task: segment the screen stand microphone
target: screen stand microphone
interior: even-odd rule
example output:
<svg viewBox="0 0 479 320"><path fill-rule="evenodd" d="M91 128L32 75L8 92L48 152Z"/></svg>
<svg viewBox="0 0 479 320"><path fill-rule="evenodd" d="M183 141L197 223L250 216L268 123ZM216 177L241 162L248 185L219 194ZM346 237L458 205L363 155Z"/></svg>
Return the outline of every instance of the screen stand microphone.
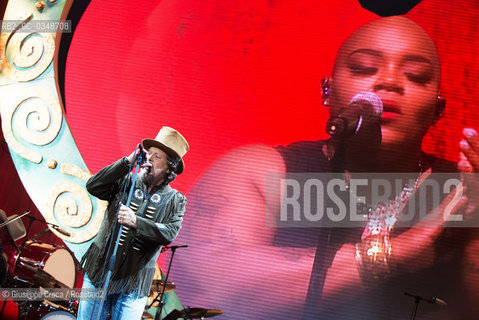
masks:
<svg viewBox="0 0 479 320"><path fill-rule="evenodd" d="M332 160L335 156L337 157L343 147L344 143L347 138L365 146L370 146L379 145L381 141L380 119L383 111L383 105L381 99L375 94L371 92L359 92L350 101L347 107L343 108L337 115L330 118L326 124L326 131L331 137L327 145L323 146L323 153L327 156L328 160Z"/></svg>

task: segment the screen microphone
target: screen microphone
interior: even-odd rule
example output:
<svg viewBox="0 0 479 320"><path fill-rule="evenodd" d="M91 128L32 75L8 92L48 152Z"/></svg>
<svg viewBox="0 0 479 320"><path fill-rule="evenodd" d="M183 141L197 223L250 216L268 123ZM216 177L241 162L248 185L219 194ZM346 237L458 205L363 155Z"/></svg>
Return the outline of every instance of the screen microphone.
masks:
<svg viewBox="0 0 479 320"><path fill-rule="evenodd" d="M356 94L349 102L348 106L341 111L340 111L338 115L331 118L327 121L326 128L327 133L332 136L346 136L356 134L362 126L367 126L372 123L379 121L383 111L383 104L379 96L371 92L364 91Z"/></svg>
<svg viewBox="0 0 479 320"><path fill-rule="evenodd" d="M440 306L447 306L447 303L443 300L439 298L435 297L433 297L430 299L430 303L439 305Z"/></svg>

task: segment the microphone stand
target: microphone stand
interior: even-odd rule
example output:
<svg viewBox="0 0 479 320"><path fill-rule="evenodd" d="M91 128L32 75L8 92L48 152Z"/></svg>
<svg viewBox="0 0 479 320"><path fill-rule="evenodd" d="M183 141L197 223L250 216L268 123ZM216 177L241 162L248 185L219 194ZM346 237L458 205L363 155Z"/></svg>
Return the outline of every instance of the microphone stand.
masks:
<svg viewBox="0 0 479 320"><path fill-rule="evenodd" d="M423 301L423 298L419 296L413 295L405 292L404 294L408 296L415 298L414 305L411 315L410 319L413 320L415 320L419 304L422 299Z"/></svg>
<svg viewBox="0 0 479 320"><path fill-rule="evenodd" d="M23 240L22 243L19 248L20 249L16 258L15 261L14 267L12 273L14 274L17 268L20 261L21 256L25 248L25 245L30 231L34 221L38 221L48 225L52 227L53 229L57 230L60 228L58 225L51 223L45 221L28 215L31 211L27 210L20 215L8 221L6 221L1 224L0 223L0 228L6 226L16 220L20 219L24 217L29 219L29 223ZM6 300L5 300L0 313L0 316L3 316L4 311L6 302ZM27 316L29 311L28 309L27 314Z"/></svg>
<svg viewBox="0 0 479 320"><path fill-rule="evenodd" d="M105 281L103 287L105 294L105 298L101 300L96 318L96 320L100 320L104 303L107 297L107 292L113 270L115 266L116 260L116 256L123 228L123 225L120 224L119 230L116 239L110 259L107 267L107 271ZM136 162L136 166L135 171L126 204L125 205L129 207L135 186L136 182L136 177L139 170L141 164L146 161L146 157L143 153L141 148L141 144L138 145L139 152L139 156ZM118 215L121 205L121 200L117 213L116 222L118 221ZM113 240L114 230L113 233L109 241ZM92 314L95 309L96 308L92 308ZM113 231L116 227L116 223L113 229ZM110 247L108 244L108 248Z"/></svg>
<svg viewBox="0 0 479 320"><path fill-rule="evenodd" d="M21 215L14 218L10 220L4 222L0 224L0 228L1 228L13 222L14 221L19 219L30 213L29 209L28 211L27 209L26 211L21 214Z"/></svg>
<svg viewBox="0 0 479 320"><path fill-rule="evenodd" d="M15 274L15 272L20 261L21 255L25 247L25 244L27 240L30 230L35 219L29 219L29 224L27 228L26 233L21 245L20 244L20 249L17 257L15 261L14 267L12 273ZM15 220L18 218L25 216L29 218L33 218L31 216L27 216L27 214L31 212L29 211L28 210L18 217L15 218L10 221L9 222L9 223ZM25 314L25 318L27 318L30 311L30 308L28 307ZM5 299L4 305L2 309L2 316L3 314L6 301ZM16 278L15 276L14 279Z"/></svg>
<svg viewBox="0 0 479 320"><path fill-rule="evenodd" d="M70 234L65 234L66 232L60 228L60 226L56 224L52 223L50 223L46 221L36 218L32 216L27 216L25 217L31 220L38 221L47 225L51 227L60 233L66 235L66 236L70 236ZM17 218L19 218L18 216ZM14 220L13 218L12 220Z"/></svg>
<svg viewBox="0 0 479 320"><path fill-rule="evenodd" d="M28 225L26 233L22 243L19 248L20 249L14 265L13 273L15 272L19 264L22 253L25 248L25 245L28 238L28 235L32 226L33 222L33 221L37 221L41 222L50 226L54 229L58 231L60 227L58 225L51 223L45 221L28 215L31 212L27 210L19 216L11 220L7 223L3 223L0 227L2 227L22 217L28 218L29 220L29 225ZM62 233L65 231L61 232Z"/></svg>
<svg viewBox="0 0 479 320"><path fill-rule="evenodd" d="M163 298L166 288L166 286L171 268L172 263L176 249L181 248L188 247L185 245L181 246L173 246L169 247L171 250L171 255L167 272L164 280L164 284L162 289L160 293L157 293L156 297L154 298L152 302L147 308L148 309L156 302L158 301L160 303L160 307L156 314L154 319L156 320L160 320L161 318L161 313L163 309L165 302L163 302Z"/></svg>
<svg viewBox="0 0 479 320"><path fill-rule="evenodd" d="M425 301L429 303L435 303L437 298L434 298L434 297L431 299L424 298L420 296L411 294L406 292L404 292L405 295L411 297L415 299L413 310L411 314L411 320L415 320L417 311L420 301Z"/></svg>
<svg viewBox="0 0 479 320"><path fill-rule="evenodd" d="M21 215L9 221L9 223L22 217L25 216L28 218L32 218L29 220L29 224L27 228L26 233L21 245L20 244L20 249L17 257L15 260L14 268L13 269L12 273L15 273L17 267L20 260L21 255L25 247L25 244L27 240L28 236L34 220L37 220L30 216L26 216L31 212L27 210Z"/></svg>

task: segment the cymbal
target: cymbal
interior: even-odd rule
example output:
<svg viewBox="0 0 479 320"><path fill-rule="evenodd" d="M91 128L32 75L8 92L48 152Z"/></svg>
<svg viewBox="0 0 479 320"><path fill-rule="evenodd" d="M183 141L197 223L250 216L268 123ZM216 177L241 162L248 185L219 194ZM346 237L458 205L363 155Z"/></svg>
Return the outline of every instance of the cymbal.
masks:
<svg viewBox="0 0 479 320"><path fill-rule="evenodd" d="M158 292L162 290L164 285L165 285L165 281L160 279L154 279L152 283L151 290L153 293ZM176 287L176 286L173 282L167 281L165 289L165 292L169 292L174 290Z"/></svg>
<svg viewBox="0 0 479 320"><path fill-rule="evenodd" d="M215 309L195 308L189 308L181 311L181 317L189 319L199 319L213 317L224 313L224 311L219 309Z"/></svg>
<svg viewBox="0 0 479 320"><path fill-rule="evenodd" d="M152 304L155 297L157 297L157 294L161 293L161 291L163 288L164 284L164 280L158 279L154 279L151 286L150 293L148 301L149 304ZM176 285L172 282L168 281L166 285L165 292L166 293L172 291L176 288ZM158 307L160 302L156 301L152 306L154 307Z"/></svg>

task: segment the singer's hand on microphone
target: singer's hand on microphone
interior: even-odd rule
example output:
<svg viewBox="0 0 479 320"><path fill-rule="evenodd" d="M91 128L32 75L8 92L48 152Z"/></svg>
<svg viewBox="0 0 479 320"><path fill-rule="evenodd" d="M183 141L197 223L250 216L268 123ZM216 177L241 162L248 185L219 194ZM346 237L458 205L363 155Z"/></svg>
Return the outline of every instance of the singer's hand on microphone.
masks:
<svg viewBox="0 0 479 320"><path fill-rule="evenodd" d="M118 215L118 222L123 225L132 228L136 229L137 227L137 221L135 213L129 208L122 204L121 203L120 209Z"/></svg>
<svg viewBox="0 0 479 320"><path fill-rule="evenodd" d="M134 166L136 166L138 158L139 158L140 153L137 147L127 158L130 164L131 164ZM148 152L141 146L142 149L147 159L143 159L145 160L148 160Z"/></svg>

